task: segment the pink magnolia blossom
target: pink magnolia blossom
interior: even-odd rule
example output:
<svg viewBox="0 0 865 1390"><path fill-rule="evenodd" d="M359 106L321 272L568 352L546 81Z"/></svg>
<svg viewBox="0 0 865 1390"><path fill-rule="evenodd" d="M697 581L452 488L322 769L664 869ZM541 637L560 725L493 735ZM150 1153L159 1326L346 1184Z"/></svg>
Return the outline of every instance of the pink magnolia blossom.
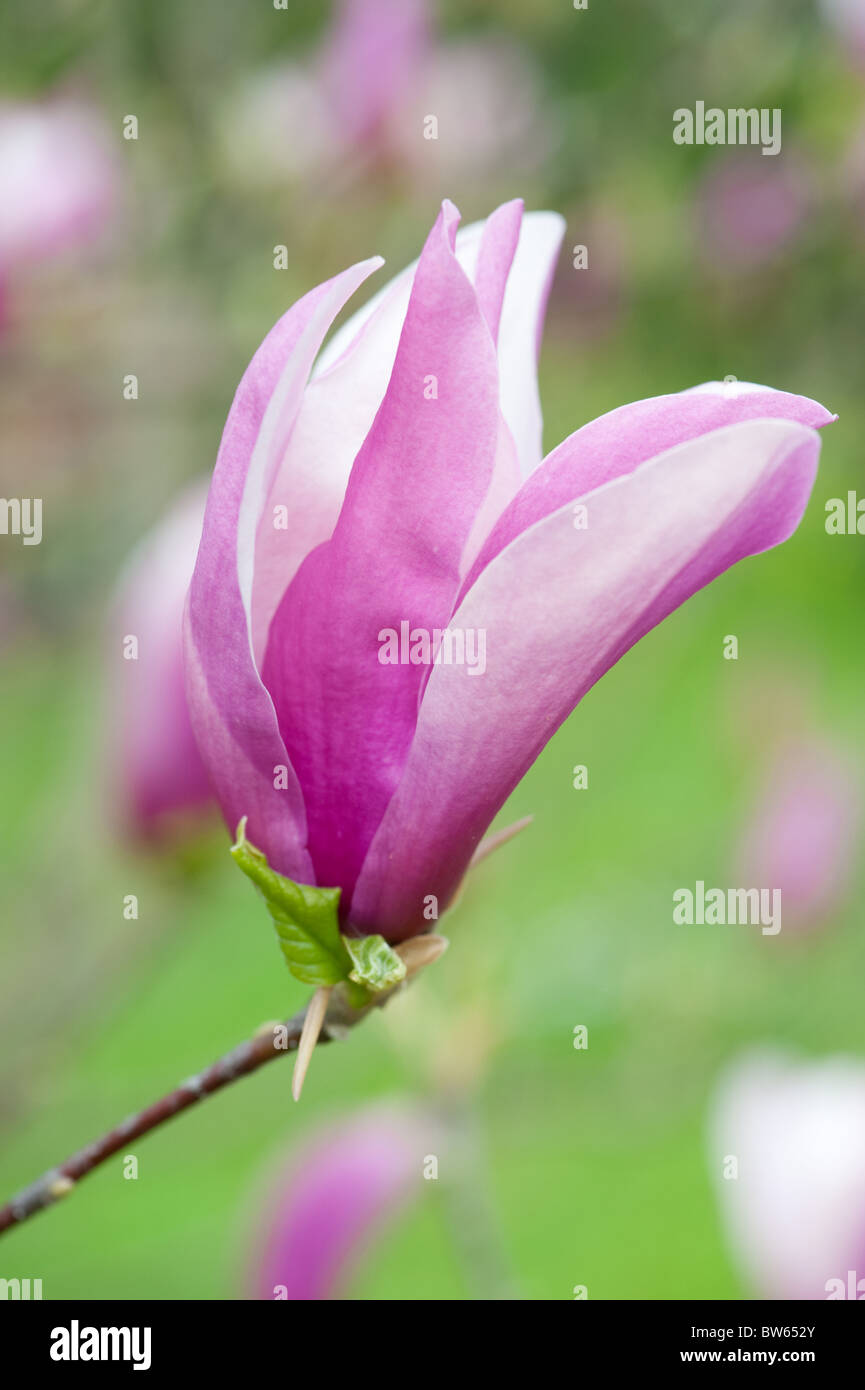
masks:
<svg viewBox="0 0 865 1390"><path fill-rule="evenodd" d="M748 1055L724 1076L711 1118L710 1162L732 1248L754 1290L765 1298L792 1300L848 1297L849 1271L862 1281L858 1296L865 1296L865 1063L844 1056L802 1064L782 1054ZM731 1176L731 1160L735 1160L737 1176Z"/></svg>
<svg viewBox="0 0 865 1390"><path fill-rule="evenodd" d="M213 801L210 783L193 735L184 689L182 638L183 609L201 532L207 486L197 482L182 495L173 509L137 548L121 581L112 616L113 643L111 659L115 674L113 799L120 806L127 829L144 838L160 837L167 831L168 817L199 812ZM137 640L137 659L124 659L122 644L129 636Z"/></svg>
<svg viewBox="0 0 865 1390"><path fill-rule="evenodd" d="M101 233L113 209L116 191L116 168L103 124L91 109L78 101L60 99L38 103L0 103L0 284L21 264L52 258L88 242Z"/></svg>
<svg viewBox="0 0 865 1390"><path fill-rule="evenodd" d="M804 930L823 925L842 901L854 868L861 815L859 770L849 754L826 739L814 736L789 739L780 745L771 760L763 789L743 835L738 882L758 884L780 889L785 928Z"/></svg>
<svg viewBox="0 0 865 1390"><path fill-rule="evenodd" d="M249 816L248 836L293 880L339 888L347 928L398 941L424 929L427 896L447 907L488 824L554 732L587 691L639 638L734 562L785 540L797 526L813 484L820 444L815 428L833 417L810 399L756 386L717 384L636 402L586 424L543 459L535 362L546 296L563 228L555 214L524 214L517 200L457 237L458 213L445 202L418 260L337 333L312 371L323 337L348 298L381 262L365 260L309 293L286 313L262 344L236 392L217 461L187 610L187 680L193 724L229 826ZM425 658L422 637L446 630L485 641L485 667ZM383 660L382 637L406 623L420 644L409 662Z"/></svg>
<svg viewBox="0 0 865 1390"><path fill-rule="evenodd" d="M432 1141L432 1130L408 1109L380 1105L362 1112L316 1137L273 1185L266 1199L250 1273L251 1296L263 1300L324 1300L337 1297L362 1250L423 1188L423 1165Z"/></svg>

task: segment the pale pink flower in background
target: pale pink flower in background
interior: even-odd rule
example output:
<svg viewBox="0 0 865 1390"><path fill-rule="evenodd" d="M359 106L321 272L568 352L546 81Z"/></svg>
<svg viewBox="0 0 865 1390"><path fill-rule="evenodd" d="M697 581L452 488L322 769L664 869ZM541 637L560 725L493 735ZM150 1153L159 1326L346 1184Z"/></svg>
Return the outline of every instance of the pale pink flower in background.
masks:
<svg viewBox="0 0 865 1390"><path fill-rule="evenodd" d="M824 20L835 32L843 50L861 63L865 63L865 3L861 0L818 0L818 8Z"/></svg>
<svg viewBox="0 0 865 1390"><path fill-rule="evenodd" d="M212 788L193 736L184 687L182 645L183 608L200 538L207 490L207 483L195 483L179 499L171 511L138 546L122 575L111 616L112 646L110 657L112 678L111 751L111 798L128 833L145 839L161 839L179 832L182 819L196 820L213 802ZM138 659L124 659L123 644L129 636L137 639Z"/></svg>
<svg viewBox="0 0 865 1390"><path fill-rule="evenodd" d="M431 175L450 183L467 177L512 179L536 168L551 148L551 126L543 113L542 86L528 51L500 35L448 41L434 36L433 6L425 0L345 0L307 63L281 62L261 72L220 105L217 117L222 154L233 178L242 183L277 183L282 180L319 181L324 168L333 176L399 170L428 188ZM425 120L432 115L438 124L437 138L425 137Z"/></svg>
<svg viewBox="0 0 865 1390"><path fill-rule="evenodd" d="M381 261L363 261L310 292L287 312L263 342L237 390L219 450L186 615L186 668L192 723L230 830L248 816L248 835L277 870L297 882L341 889L341 918L351 932L380 933L394 943L427 929L429 897L446 910L488 825L552 735L585 694L641 637L732 564L789 538L807 505L820 451L816 429L834 417L808 398L745 383L715 383L626 405L582 426L544 459L536 369L546 298L564 227L554 213L524 214L516 200L458 236L457 209L445 202L418 260L342 327L315 361L336 315ZM484 672L458 662L382 661L382 634L410 630L485 635Z"/></svg>
<svg viewBox="0 0 865 1390"><path fill-rule="evenodd" d="M40 102L0 102L0 288L21 265L55 258L97 239L104 231L115 209L118 181L115 159L104 123L92 108L77 100L62 98Z"/></svg>
<svg viewBox="0 0 865 1390"><path fill-rule="evenodd" d="M418 85L422 83L431 43L430 7L426 0L341 0L320 56L322 94L344 144L362 149L373 147L387 153L398 133L398 123L412 104Z"/></svg>
<svg viewBox="0 0 865 1390"><path fill-rule="evenodd" d="M388 164L401 157L399 149L426 66L431 41L429 7L425 0L341 0L318 48L306 63L280 62L258 73L219 107L220 142L231 174L240 182L270 182L321 177L323 167L333 170L345 162ZM419 123L416 139L423 140Z"/></svg>
<svg viewBox="0 0 865 1390"><path fill-rule="evenodd" d="M545 111L542 84L530 54L515 42L499 36L456 40L436 45L430 56L425 85L417 92L410 120L401 122L400 131L403 162L427 190L432 170L444 186L452 187L475 176L485 180L522 178L536 172L551 150L554 139L551 121ZM423 138L425 116L434 115L437 122L437 139Z"/></svg>
<svg viewBox="0 0 865 1390"><path fill-rule="evenodd" d="M375 1105L321 1132L297 1154L275 1182L271 1183L262 1202L249 1273L250 1296L259 1300L326 1300L339 1297L368 1246L424 1190L424 1163L430 1153L440 1153L438 1127L406 1107Z"/></svg>
<svg viewBox="0 0 865 1390"><path fill-rule="evenodd" d="M851 752L815 735L785 740L775 751L766 771L762 788L745 828L740 849L737 882L780 889L784 929L804 930L822 926L842 904L856 864L861 818L860 770Z"/></svg>
<svg viewBox="0 0 865 1390"><path fill-rule="evenodd" d="M834 1280L847 1285L850 1270L864 1281L858 1296L865 1294L865 1062L841 1056L818 1061L800 1061L782 1053L747 1054L723 1075L710 1113L709 1162L732 1252L755 1294L769 1299L814 1300L843 1296ZM736 1176L724 1176L734 1160Z"/></svg>
<svg viewBox="0 0 865 1390"><path fill-rule="evenodd" d="M332 118L321 98L319 75L298 64L281 62L262 68L232 91L222 95L214 113L217 141L224 168L231 181L242 187L272 187L301 181L335 165L341 152Z"/></svg>
<svg viewBox="0 0 865 1390"><path fill-rule="evenodd" d="M751 267L761 267L775 259L788 248L802 228L815 198L811 177L803 161L795 159L785 151L780 159L771 161L737 153L709 164L697 200L697 227L702 257L711 264L736 271Z"/></svg>

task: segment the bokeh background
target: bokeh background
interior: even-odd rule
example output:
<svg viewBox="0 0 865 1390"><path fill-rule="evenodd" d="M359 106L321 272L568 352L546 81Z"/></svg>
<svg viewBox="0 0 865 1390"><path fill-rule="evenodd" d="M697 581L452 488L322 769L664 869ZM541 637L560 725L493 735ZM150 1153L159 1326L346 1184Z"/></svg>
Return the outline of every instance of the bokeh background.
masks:
<svg viewBox="0 0 865 1390"><path fill-rule="evenodd" d="M45 1298L244 1298L251 1214L263 1175L322 1122L375 1098L427 1095L480 1016L487 1045L474 1087L486 1186L518 1288L527 1299L569 1299L579 1283L595 1298L736 1298L751 1293L725 1240L706 1148L706 1115L719 1074L743 1048L770 1043L808 1054L865 1054L865 928L857 837L824 902L775 938L748 927L675 927L671 894L679 886L734 884L779 755L796 783L799 745L830 747L855 788L865 783L862 599L865 539L825 533L825 500L863 488L863 272L865 268L865 59L817 0L617 0L576 11L564 0L445 0L429 7L431 35L392 109L362 125L376 66L337 52L334 5L291 0L287 9L217 0L53 3L0 8L0 94L5 104L73 102L100 126L108 191L86 232L53 252L1 262L0 401L3 495L44 498L43 544L0 539L2 614L0 1185L6 1195L306 996L281 964L267 916L231 863L216 820L159 848L129 836L118 797L112 593L131 552L185 486L210 470L234 387L259 340L295 297L355 259L381 252L393 272L414 257L444 195L472 222L510 196L563 212L568 226L539 369L548 448L593 416L627 401L729 376L812 395L836 412L807 517L788 545L739 565L651 634L602 680L551 742L500 818L534 815L533 826L481 867L443 927L452 949L398 1007L316 1057L301 1106L291 1103L288 1064L270 1066L136 1145L140 1178L125 1182L119 1157L54 1209L4 1239L0 1276L42 1277ZM358 1262L345 1293L359 1299L450 1299L477 1296L441 1192L434 1183ZM783 153L675 146L671 112L696 102L783 109ZM439 141L423 141L424 113L439 115ZM138 141L121 138L125 115L139 117ZM588 246L589 269L572 268L574 245ZM139 399L123 400L126 374L139 376ZM738 661L722 658L726 635L739 637ZM139 920L122 917L128 893L139 896ZM274 245L288 246L288 269L273 269ZM589 1049L574 1050L573 1029L588 1026ZM573 788L574 765L588 766L588 788Z"/></svg>

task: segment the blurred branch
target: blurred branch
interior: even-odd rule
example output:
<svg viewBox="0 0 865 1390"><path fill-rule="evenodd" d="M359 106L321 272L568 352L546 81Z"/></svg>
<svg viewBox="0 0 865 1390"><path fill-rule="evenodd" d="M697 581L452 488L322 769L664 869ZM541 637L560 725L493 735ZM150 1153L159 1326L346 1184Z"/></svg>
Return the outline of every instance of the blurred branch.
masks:
<svg viewBox="0 0 865 1390"><path fill-rule="evenodd" d="M446 1099L443 1111L449 1138L449 1162L442 1187L446 1215L457 1254L473 1299L485 1301L511 1301L521 1299L492 1199L490 1183L477 1116L469 1095L452 1092Z"/></svg>

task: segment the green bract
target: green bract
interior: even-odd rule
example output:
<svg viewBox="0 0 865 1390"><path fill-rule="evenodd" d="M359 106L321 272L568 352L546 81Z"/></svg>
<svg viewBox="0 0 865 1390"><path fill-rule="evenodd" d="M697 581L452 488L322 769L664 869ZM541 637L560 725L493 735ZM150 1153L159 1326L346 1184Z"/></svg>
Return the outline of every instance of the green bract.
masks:
<svg viewBox="0 0 865 1390"><path fill-rule="evenodd" d="M341 938L354 964L348 979L376 993L392 988L406 976L406 964L379 934L357 938Z"/></svg>
<svg viewBox="0 0 865 1390"><path fill-rule="evenodd" d="M330 987L348 981L351 1003L360 1008L375 995L391 989L405 977L407 967L396 952L378 935L350 939L340 934L338 912L341 890L297 884L269 867L266 855L245 837L246 817L238 825L236 842L231 848L232 857L262 895L276 930L281 950L293 975L302 982L317 987Z"/></svg>

